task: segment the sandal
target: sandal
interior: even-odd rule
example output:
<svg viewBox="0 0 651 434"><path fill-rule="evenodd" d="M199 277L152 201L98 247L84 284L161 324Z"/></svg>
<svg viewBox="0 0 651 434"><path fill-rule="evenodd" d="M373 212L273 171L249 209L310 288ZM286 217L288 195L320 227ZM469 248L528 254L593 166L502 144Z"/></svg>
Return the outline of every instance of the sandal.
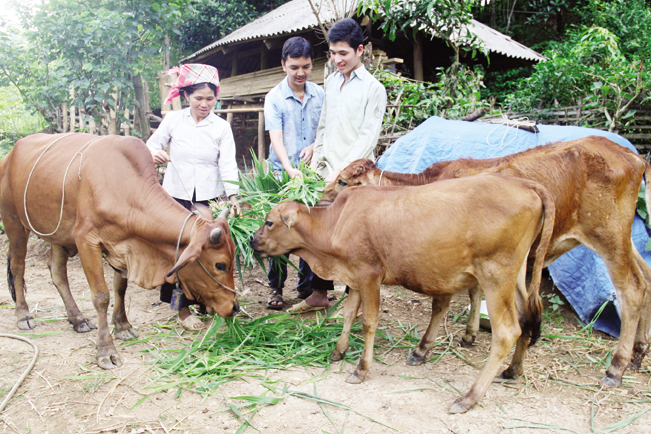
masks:
<svg viewBox="0 0 651 434"><path fill-rule="evenodd" d="M282 290L273 290L272 294L267 302L266 307L267 309L276 310L281 310L286 306L282 298Z"/></svg>
<svg viewBox="0 0 651 434"><path fill-rule="evenodd" d="M206 327L205 325L200 319L193 315L190 315L183 320L177 317L177 323L181 325L184 329L192 331L197 331L205 329Z"/></svg>

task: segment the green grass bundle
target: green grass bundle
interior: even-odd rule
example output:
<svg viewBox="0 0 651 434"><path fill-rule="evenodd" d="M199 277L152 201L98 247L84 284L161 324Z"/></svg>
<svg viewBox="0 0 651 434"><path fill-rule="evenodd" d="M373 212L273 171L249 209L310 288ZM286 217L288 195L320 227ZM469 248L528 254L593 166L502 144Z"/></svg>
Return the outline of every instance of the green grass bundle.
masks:
<svg viewBox="0 0 651 434"><path fill-rule="evenodd" d="M168 350L158 355L157 368L163 375L158 379L164 381L169 374L180 375L180 379L171 381L173 386L182 389L196 387L197 392L211 392L220 385L242 377L254 377L262 375L268 369L286 369L296 366L326 367L330 364L329 355L333 350L342 331L343 323L339 321L333 322L317 314L316 320L297 319L286 313L270 315L253 320L242 318L225 320L216 316L214 324L201 339L179 349ZM363 341L353 333L346 359L354 359L360 356L363 349ZM352 326L354 332L360 332L362 326L358 323Z"/></svg>
<svg viewBox="0 0 651 434"><path fill-rule="evenodd" d="M256 262L266 269L263 261L253 250L249 244L249 240L256 230L262 225L267 214L280 202L290 200L295 200L310 206L315 206L321 196L325 183L315 172L302 162L297 168L303 173L303 177L296 177L292 180L285 171L275 172L266 166L266 162L258 160L252 152L252 169L240 173L240 182L230 182L239 186L240 203L244 214L238 217L228 219L231 235L235 244L236 265L241 281L243 272L252 268ZM225 204L212 203L211 207L214 217L218 214Z"/></svg>

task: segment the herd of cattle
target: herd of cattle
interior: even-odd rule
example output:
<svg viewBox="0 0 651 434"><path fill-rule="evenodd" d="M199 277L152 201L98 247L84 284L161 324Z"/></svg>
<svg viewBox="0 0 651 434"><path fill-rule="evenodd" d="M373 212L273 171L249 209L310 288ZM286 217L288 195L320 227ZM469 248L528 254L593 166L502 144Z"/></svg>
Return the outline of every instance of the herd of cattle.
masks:
<svg viewBox="0 0 651 434"><path fill-rule="evenodd" d="M539 293L541 271L561 255L581 243L603 258L621 304L621 337L601 385L617 388L627 367L639 368L648 349L651 324L651 296L645 296L651 272L629 238L642 178L649 179L651 167L641 156L603 137L591 137L541 146L505 157L481 160L465 159L436 163L419 174L403 174L379 170L370 160L356 160L326 187L320 205L311 209L297 202L284 202L272 210L250 243L263 257L291 252L303 258L320 277L340 281L352 288L344 309L344 328L330 359L339 361L347 350L351 327L361 302L366 343L359 364L347 382L360 383L370 369L378 318L381 284L398 285L432 297L432 317L422 340L409 357L408 365L422 364L435 341L437 329L455 292L470 291L472 309L463 343L471 345L479 326L479 300L485 295L493 332L489 358L474 385L449 408L452 413L466 412L482 398L514 343L517 347L510 365L500 376L509 379L522 375L525 350L539 337L542 308ZM25 299L24 275L27 240L31 231L52 245L48 266L75 330L83 333L97 327L80 313L70 292L66 271L67 258L78 253L90 288L99 323L97 364L106 370L122 364L109 332L107 313L110 296L102 268L103 257L114 270L114 335L121 340L138 336L126 317L124 302L127 279L146 289L178 280L187 297L199 300L223 317L238 313L233 274L234 246L224 214L215 219L206 208L190 214L166 193L158 183L148 149L139 138L82 134L38 134L21 139L0 162L0 211L9 242L7 275L20 330L36 327ZM532 280L527 288L526 275L530 270Z"/></svg>

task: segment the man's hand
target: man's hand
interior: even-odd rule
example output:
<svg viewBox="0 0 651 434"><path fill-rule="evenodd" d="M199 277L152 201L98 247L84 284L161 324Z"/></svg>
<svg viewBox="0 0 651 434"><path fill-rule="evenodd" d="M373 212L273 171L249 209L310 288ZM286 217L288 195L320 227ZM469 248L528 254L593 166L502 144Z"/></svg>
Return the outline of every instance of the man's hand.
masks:
<svg viewBox="0 0 651 434"><path fill-rule="evenodd" d="M326 182L330 182L335 180L338 176L340 173L340 171L339 170L335 170L329 174L325 179Z"/></svg>
<svg viewBox="0 0 651 434"><path fill-rule="evenodd" d="M312 159L313 153L314 143L312 143L312 144L302 150L299 155L299 158L303 158L306 164L310 164Z"/></svg>
<svg viewBox="0 0 651 434"><path fill-rule="evenodd" d="M242 215L242 211L237 199L236 195L232 194L234 195L229 196L230 208L229 218L230 217L232 218L236 216Z"/></svg>
<svg viewBox="0 0 651 434"><path fill-rule="evenodd" d="M171 161L171 160L168 154L163 150L157 150L151 152L154 163L160 165L160 164L164 164Z"/></svg>
<svg viewBox="0 0 651 434"><path fill-rule="evenodd" d="M291 179L295 178L296 177L302 177L303 175L303 173L299 170L292 167L291 167L286 170Z"/></svg>

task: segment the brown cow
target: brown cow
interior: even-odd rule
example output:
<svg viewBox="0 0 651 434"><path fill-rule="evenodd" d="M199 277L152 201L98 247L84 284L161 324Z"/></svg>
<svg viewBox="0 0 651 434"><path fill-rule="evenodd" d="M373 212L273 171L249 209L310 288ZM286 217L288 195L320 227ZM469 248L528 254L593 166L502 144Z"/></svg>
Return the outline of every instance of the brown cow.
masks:
<svg viewBox="0 0 651 434"><path fill-rule="evenodd" d="M351 326L361 302L365 335L364 351L357 369L346 381L353 384L363 381L371 366L375 333L378 323L380 284L398 285L433 297L431 322L418 347L409 358L409 365L421 362L434 343L437 329L454 293L480 284L485 290L493 333L490 356L479 377L468 393L449 408L452 413L465 412L481 399L517 339L518 347L513 363L521 365L529 341L534 342L539 334L542 307L538 292L545 254L553 231L554 209L553 199L545 188L531 181L492 174L447 181L416 187L370 187L346 189L330 207L309 208L296 202L285 202L275 207L251 240L251 246L265 257L289 253L302 257L321 278L342 281L351 288L350 297L344 308L344 328L330 359L339 361L347 350ZM541 238L537 251L530 291L515 291L517 280L523 280L530 248L540 232Z"/></svg>
<svg viewBox="0 0 651 434"><path fill-rule="evenodd" d="M66 306L69 321L77 332L86 332L96 327L83 317L71 295L67 279L66 264L68 257L78 253L92 293L92 300L98 315L99 331L97 362L100 367L109 369L122 364L109 332L107 314L110 296L103 272L102 257L115 269L113 284L116 298L112 317L116 338L125 339L137 336L126 316L124 301L127 279L144 288L153 288L165 282L176 282L175 272L187 297L199 300L222 316L232 316L240 309L235 298L233 272L234 245L224 215L215 220L206 208L200 211L201 215L192 215L165 192L157 181L150 152L141 140L133 137L108 136L100 137L87 134L36 134L18 141L12 151L0 161L0 211L10 245L8 256L8 283L15 301L19 329L34 329L35 324L25 299L24 273L27 242L30 230L52 245L48 263L53 280Z"/></svg>
<svg viewBox="0 0 651 434"><path fill-rule="evenodd" d="M583 244L598 254L605 262L621 303L622 324L618 346L602 384L608 387L618 386L633 353L631 366L639 368L648 349L651 314L651 296L645 299L642 318L640 312L647 287L651 282L651 270L632 244L630 236L638 194L643 176L649 181L649 164L636 153L601 136L591 136L575 140L544 145L500 158L484 159L462 159L435 163L420 174L404 174L379 170L371 160L357 160L344 169L336 180L326 186L322 201L332 200L346 187L368 184L383 185L419 185L446 179L457 178L484 173L503 173L532 180L546 187L554 197L556 208L554 235L547 253L545 266L549 265L557 258L579 244ZM464 341L471 344L479 326L479 303L482 291L475 291L471 296L473 307ZM647 205L651 203L647 189ZM521 372L507 372L517 376Z"/></svg>

